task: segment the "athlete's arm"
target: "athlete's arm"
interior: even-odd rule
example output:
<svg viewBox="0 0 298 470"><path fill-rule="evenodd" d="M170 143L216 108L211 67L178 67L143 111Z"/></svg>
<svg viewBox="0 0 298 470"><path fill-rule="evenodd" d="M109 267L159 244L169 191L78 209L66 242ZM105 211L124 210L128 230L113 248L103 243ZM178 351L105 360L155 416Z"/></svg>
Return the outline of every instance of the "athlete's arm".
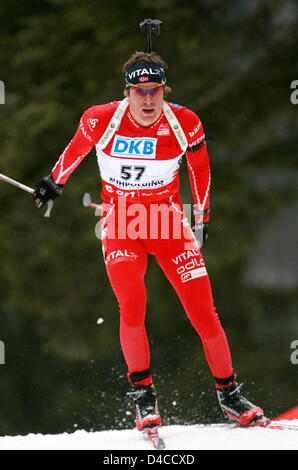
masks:
<svg viewBox="0 0 298 470"><path fill-rule="evenodd" d="M86 110L82 116L78 127L76 133L59 158L52 170L51 173L38 182L34 194L34 199L35 203L38 208L42 207L49 199L53 199L61 195L64 185L72 173L87 155L99 139L102 128L105 124L105 118L109 118L113 104L94 106Z"/></svg>
<svg viewBox="0 0 298 470"><path fill-rule="evenodd" d="M61 195L63 190L63 186L73 171L86 156L94 145L92 133L87 128L87 120L88 110L83 115L80 121L79 126L74 136L56 163L50 174L40 180L35 187L34 196L35 205L39 208L43 207L50 199L54 199Z"/></svg>
<svg viewBox="0 0 298 470"><path fill-rule="evenodd" d="M187 166L192 193L195 205L195 214L197 214L196 221L200 221L204 223L208 223L210 218L210 182L211 178L210 173L210 166L205 134L203 126L200 120L196 114L186 108L182 113L184 116L184 123L183 128L189 144L186 152Z"/></svg>
<svg viewBox="0 0 298 470"><path fill-rule="evenodd" d="M76 133L61 155L53 168L51 172L54 182L58 184L64 185L72 173L87 155L96 143L94 140L94 129L92 129L90 122L91 116L90 118L92 107L83 113Z"/></svg>

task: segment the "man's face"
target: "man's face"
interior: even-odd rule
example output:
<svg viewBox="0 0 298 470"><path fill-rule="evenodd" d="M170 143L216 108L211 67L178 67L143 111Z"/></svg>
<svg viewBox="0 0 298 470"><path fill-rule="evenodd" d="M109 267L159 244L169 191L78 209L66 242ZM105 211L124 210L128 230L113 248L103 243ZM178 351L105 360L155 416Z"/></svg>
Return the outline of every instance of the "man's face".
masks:
<svg viewBox="0 0 298 470"><path fill-rule="evenodd" d="M129 99L130 105L130 110L131 114L138 124L144 127L147 127L153 124L159 117L162 111L163 98L164 90L164 86L157 83L152 82L148 82L148 83L140 85L130 87ZM144 91L148 89L148 92Z"/></svg>

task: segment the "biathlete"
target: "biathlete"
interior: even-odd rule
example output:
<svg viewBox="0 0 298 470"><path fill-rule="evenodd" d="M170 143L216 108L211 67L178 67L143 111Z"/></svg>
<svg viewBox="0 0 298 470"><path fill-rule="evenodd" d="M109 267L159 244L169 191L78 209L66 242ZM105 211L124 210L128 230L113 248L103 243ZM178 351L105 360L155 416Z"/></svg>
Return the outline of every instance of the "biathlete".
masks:
<svg viewBox="0 0 298 470"><path fill-rule="evenodd" d="M164 99L170 90L166 83L166 64L157 53L135 52L124 65L125 83L125 99L91 107L84 112L74 136L54 166L50 174L42 179L36 186L34 197L37 207L41 207L49 200L61 195L64 185L72 173L95 145L102 184L103 211L101 218L102 247L107 274L119 304L120 314L120 340L136 409L136 426L140 430L161 425L161 419L150 369L150 351L145 324L146 306L146 289L144 281L147 265L148 254L152 254L175 290L193 327L201 339L207 361L214 379L220 407L229 418L245 426L268 422L262 409L251 403L240 394L240 389L232 363L228 341L215 309L208 275L200 248L206 239L210 214L210 167L204 128L198 116L188 108L170 103ZM179 166L185 157L194 203L196 230L200 235L198 242L186 217L179 193Z"/></svg>

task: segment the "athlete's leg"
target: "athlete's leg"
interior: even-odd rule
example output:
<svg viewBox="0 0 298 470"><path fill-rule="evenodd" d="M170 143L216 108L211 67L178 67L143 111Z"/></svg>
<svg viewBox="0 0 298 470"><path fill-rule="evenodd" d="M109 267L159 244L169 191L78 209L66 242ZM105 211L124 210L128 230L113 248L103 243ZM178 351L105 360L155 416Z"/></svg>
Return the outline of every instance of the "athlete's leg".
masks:
<svg viewBox="0 0 298 470"><path fill-rule="evenodd" d="M146 290L144 280L147 264L147 255L139 242L127 239L125 240L110 240L104 241L104 257L108 276L112 287L118 301L120 313L120 341L125 360L130 374L143 371L148 370L150 365L150 354L148 340L145 327L146 299Z"/></svg>
<svg viewBox="0 0 298 470"><path fill-rule="evenodd" d="M185 240L181 239L175 240L160 240L158 244L155 244L155 252L157 261L176 291L192 325L201 337L207 361L214 377L223 378L231 376L233 372L230 350L225 333L222 327L214 306L210 283L202 255L195 242L185 245Z"/></svg>

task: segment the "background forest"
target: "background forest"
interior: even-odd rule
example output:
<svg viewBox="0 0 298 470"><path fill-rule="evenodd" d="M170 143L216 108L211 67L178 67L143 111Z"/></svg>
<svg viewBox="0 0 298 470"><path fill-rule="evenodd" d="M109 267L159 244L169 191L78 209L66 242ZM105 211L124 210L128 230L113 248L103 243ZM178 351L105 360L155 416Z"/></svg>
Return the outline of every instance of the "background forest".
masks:
<svg viewBox="0 0 298 470"><path fill-rule="evenodd" d="M74 134L83 111L93 105L123 98L122 65L135 50L146 50L146 37L139 34L139 23L146 18L160 18L162 35L153 39L153 47L168 63L168 83L172 90L169 100L187 106L200 116L207 134L216 138L208 144L212 169L211 220L208 240L202 249L211 280L216 307L230 342L234 365L240 382L244 381L246 395L273 417L297 404L298 366L291 362L291 342L298 340L297 253L298 220L297 107L291 100L293 80L297 80L298 6L296 0L196 0L85 1L69 0L0 0L0 79L5 83L5 104L0 104L0 172L33 187L43 176L47 175ZM94 430L132 428L131 402L124 396L129 387L119 341L117 303L106 276L99 240L95 236L96 219L92 210L81 205L83 192L90 192L94 200L100 202L100 184L95 154L94 149L71 176L49 219L34 207L31 196L5 183L0 182L1 246L0 294L0 340L5 344L5 364L0 365L0 434L12 434L72 432L77 429ZM146 279L148 291L147 325L152 352L152 369L165 424L211 423L223 421L201 344L187 319L176 295L154 260L150 258ZM182 195L184 203L193 203L185 163L181 170Z"/></svg>

